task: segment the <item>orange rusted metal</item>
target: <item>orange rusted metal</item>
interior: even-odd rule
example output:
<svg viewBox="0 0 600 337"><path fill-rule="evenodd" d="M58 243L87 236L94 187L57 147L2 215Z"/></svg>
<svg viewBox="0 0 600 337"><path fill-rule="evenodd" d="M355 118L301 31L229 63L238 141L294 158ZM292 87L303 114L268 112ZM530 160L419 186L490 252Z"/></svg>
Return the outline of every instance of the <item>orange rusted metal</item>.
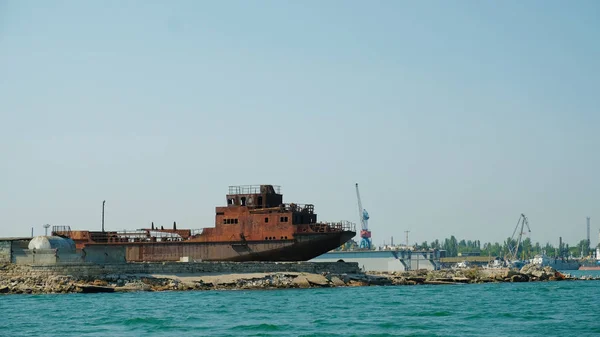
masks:
<svg viewBox="0 0 600 337"><path fill-rule="evenodd" d="M126 246L126 261L173 261L185 257L204 260L223 260L246 261L258 260L281 261L307 260L339 246L347 241L355 235L355 224L348 222L326 223L318 222L313 205L285 204L279 187L271 185L257 185L255 186L230 186L227 196L227 206L216 207L215 226L198 231L187 229L177 229L175 222L172 229L159 228L154 226L137 231L117 232L72 231L67 227L53 227L53 235L68 237L74 240L78 249L84 249L91 246L103 246L108 249L112 246Z"/></svg>

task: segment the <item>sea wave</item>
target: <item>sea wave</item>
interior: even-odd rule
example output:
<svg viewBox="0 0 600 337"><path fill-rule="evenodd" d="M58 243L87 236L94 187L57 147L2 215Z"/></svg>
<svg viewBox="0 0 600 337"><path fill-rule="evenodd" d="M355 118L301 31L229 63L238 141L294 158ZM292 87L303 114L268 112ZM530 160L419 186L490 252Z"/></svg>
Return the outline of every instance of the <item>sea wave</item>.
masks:
<svg viewBox="0 0 600 337"><path fill-rule="evenodd" d="M0 296L0 335L21 336L44 335L75 336L104 336L108 335L131 336L149 335L156 336L188 335L197 336L468 336L537 336L572 335L591 336L600 334L600 323L596 316L600 309L600 281L567 281L561 282L469 285L462 287L444 287L412 286L290 290L209 292L205 291L151 293L118 293L95 296L79 294L20 296Z"/></svg>

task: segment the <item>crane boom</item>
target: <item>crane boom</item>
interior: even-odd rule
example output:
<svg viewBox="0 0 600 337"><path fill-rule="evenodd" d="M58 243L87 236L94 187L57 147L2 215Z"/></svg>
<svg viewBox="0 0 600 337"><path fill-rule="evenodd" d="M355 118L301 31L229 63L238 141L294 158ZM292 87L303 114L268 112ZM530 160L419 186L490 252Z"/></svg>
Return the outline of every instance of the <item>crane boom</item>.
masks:
<svg viewBox="0 0 600 337"><path fill-rule="evenodd" d="M509 254L508 258L513 261L517 261L519 249L521 245L522 241L523 234L527 234L524 232L525 226L530 234L531 233L527 216L525 214L521 214L512 235L511 240L509 247Z"/></svg>
<svg viewBox="0 0 600 337"><path fill-rule="evenodd" d="M368 226L365 222L365 220L363 216L365 210L363 209L361 199L359 190L358 183L355 184L358 204L359 217L361 222L361 228L364 230L368 229L367 226Z"/></svg>
<svg viewBox="0 0 600 337"><path fill-rule="evenodd" d="M370 249L371 247L371 233L368 228L369 215L366 209L363 209L359 190L358 183L355 184L358 204L359 216L361 223L361 229L362 229L360 234L361 238L360 247Z"/></svg>

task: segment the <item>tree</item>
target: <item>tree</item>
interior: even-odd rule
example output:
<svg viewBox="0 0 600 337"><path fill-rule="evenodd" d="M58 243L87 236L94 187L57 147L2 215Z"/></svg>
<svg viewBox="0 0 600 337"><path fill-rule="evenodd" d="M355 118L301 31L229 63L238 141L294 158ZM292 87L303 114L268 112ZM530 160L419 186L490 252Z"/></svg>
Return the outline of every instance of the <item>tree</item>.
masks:
<svg viewBox="0 0 600 337"><path fill-rule="evenodd" d="M495 242L497 243L491 244L493 243L486 243L483 245L483 249L480 253L484 256L499 257L502 255L501 252L502 248L499 243Z"/></svg>
<svg viewBox="0 0 600 337"><path fill-rule="evenodd" d="M458 254L458 246L457 239L453 236L455 235L451 235L450 241L450 245L452 253L452 256L457 256Z"/></svg>
<svg viewBox="0 0 600 337"><path fill-rule="evenodd" d="M500 243L496 242L489 242L481 244L480 240L472 240L458 239L453 235L449 238L443 239L443 241L436 239L429 243L423 242L422 247L427 247L437 249L446 250L446 257L456 257L458 253L473 252L480 252L482 256L501 257L507 257L510 251L515 249L517 244L516 240L509 238ZM539 254L545 254L550 257L567 256L589 256L591 249L587 240L581 240L577 245L569 247L569 244L563 243L564 250L559 247L555 247L548 242L542 245L538 242L534 244L529 237L525 237L519 245L518 251L516 257L518 259L530 259ZM597 247L600 248L600 242Z"/></svg>
<svg viewBox="0 0 600 337"><path fill-rule="evenodd" d="M458 250L458 246L456 238L452 235L450 239L445 239L443 245L442 244L442 249L446 250L448 258L449 257L453 257L457 256Z"/></svg>
<svg viewBox="0 0 600 337"><path fill-rule="evenodd" d="M590 249L589 241L587 240L582 240L578 243L577 248L578 252L582 258L589 255ZM573 254L576 255L578 254Z"/></svg>
<svg viewBox="0 0 600 337"><path fill-rule="evenodd" d="M533 247L534 251L534 255L537 255L542 253L542 249L540 244L538 243L540 242L536 242L534 248Z"/></svg>
<svg viewBox="0 0 600 337"><path fill-rule="evenodd" d="M529 259L533 257L532 254L532 245L531 240L530 238L526 238L522 243L522 255L523 259Z"/></svg>
<svg viewBox="0 0 600 337"><path fill-rule="evenodd" d="M545 252L545 254L551 257L556 257L556 250L548 241L544 247L543 252Z"/></svg>
<svg viewBox="0 0 600 337"><path fill-rule="evenodd" d="M496 256L500 257L502 253L502 249L501 245L497 242L493 245L492 249L493 255Z"/></svg>

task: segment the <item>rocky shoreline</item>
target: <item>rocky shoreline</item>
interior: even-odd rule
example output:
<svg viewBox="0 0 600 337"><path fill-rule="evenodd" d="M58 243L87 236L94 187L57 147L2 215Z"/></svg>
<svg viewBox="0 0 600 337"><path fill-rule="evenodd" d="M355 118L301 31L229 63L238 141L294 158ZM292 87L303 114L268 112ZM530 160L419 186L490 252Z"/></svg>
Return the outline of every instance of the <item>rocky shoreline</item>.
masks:
<svg viewBox="0 0 600 337"><path fill-rule="evenodd" d="M550 267L541 268L534 265L525 266L521 270L511 269L484 269L480 268L430 271L424 270L390 273L339 274L327 273L317 274L298 272L250 273L238 274L179 274L175 275L135 274L108 275L89 277L59 276L48 276L29 274L20 274L12 265L0 265L0 294L29 294L74 293L120 292L143 291L227 290L268 289L368 286L375 285L385 286L398 285L443 285L500 282L533 282L594 279L600 278L576 278L558 272Z"/></svg>

